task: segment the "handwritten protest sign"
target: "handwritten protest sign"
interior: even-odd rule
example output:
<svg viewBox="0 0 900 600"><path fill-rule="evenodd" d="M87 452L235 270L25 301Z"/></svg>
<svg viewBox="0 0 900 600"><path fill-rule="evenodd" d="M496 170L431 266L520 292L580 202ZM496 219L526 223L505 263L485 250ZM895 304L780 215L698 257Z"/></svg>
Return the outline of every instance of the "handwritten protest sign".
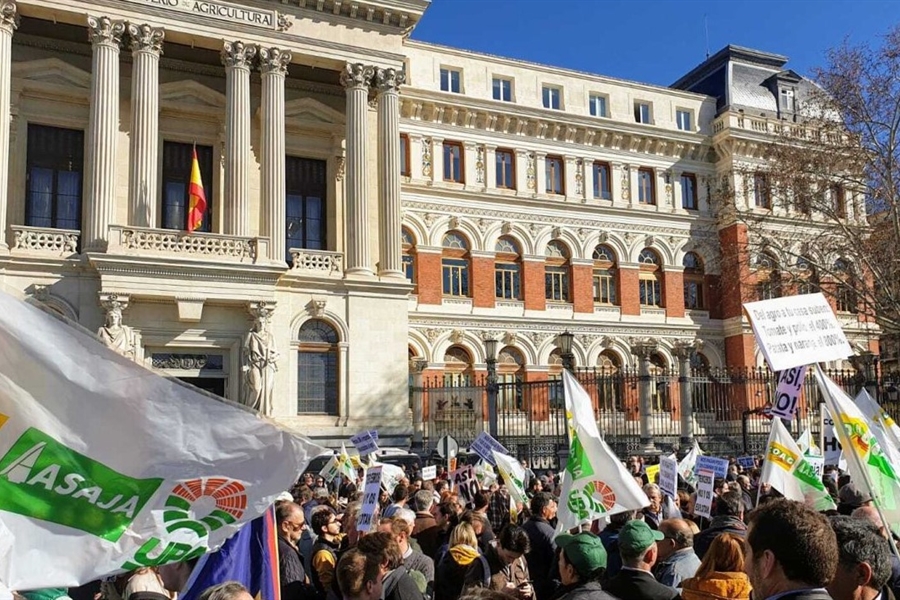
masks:
<svg viewBox="0 0 900 600"><path fill-rule="evenodd" d="M475 495L479 489L479 484L475 475L475 470L471 465L463 468L453 471L451 475L454 487L458 491L459 495L466 503L473 502Z"/></svg>
<svg viewBox="0 0 900 600"><path fill-rule="evenodd" d="M381 490L382 467L377 466L368 468L366 475L364 491L361 509L357 521L357 530L361 532L368 532L373 528L373 524L378 507Z"/></svg>
<svg viewBox="0 0 900 600"><path fill-rule="evenodd" d="M786 369L778 373L778 382L775 397L775 401L772 407L771 412L774 416L789 420L792 420L797 409L808 366L804 365L803 366Z"/></svg>
<svg viewBox="0 0 900 600"><path fill-rule="evenodd" d="M494 450L503 454L509 453L504 446L486 432L481 432L472 443L469 449L481 458L489 463L493 466L496 466L496 461L493 455Z"/></svg>
<svg viewBox="0 0 900 600"><path fill-rule="evenodd" d="M365 431L351 437L351 441L358 451L360 456L365 456L377 452L378 448L377 441L372 436L371 431Z"/></svg>
<svg viewBox="0 0 900 600"><path fill-rule="evenodd" d="M661 457L659 467L659 486L663 492L671 498L675 497L677 492L678 466L676 460L668 457Z"/></svg>
<svg viewBox="0 0 900 600"><path fill-rule="evenodd" d="M697 490L697 497L694 510L695 515L710 518L711 514L712 501L714 493L714 483L715 473L704 469L697 472L698 485Z"/></svg>

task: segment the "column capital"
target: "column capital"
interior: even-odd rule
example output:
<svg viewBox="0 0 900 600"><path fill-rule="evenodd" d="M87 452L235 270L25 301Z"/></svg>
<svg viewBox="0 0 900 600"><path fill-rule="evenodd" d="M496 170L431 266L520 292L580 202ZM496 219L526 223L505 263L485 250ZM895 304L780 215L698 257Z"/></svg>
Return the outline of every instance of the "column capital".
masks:
<svg viewBox="0 0 900 600"><path fill-rule="evenodd" d="M273 47L260 47L258 52L259 56L259 66L262 74L267 74L286 75L288 67L292 59L292 52Z"/></svg>
<svg viewBox="0 0 900 600"><path fill-rule="evenodd" d="M641 360L645 360L649 359L650 355L658 349L659 343L657 339L653 338L633 338L629 340L631 352Z"/></svg>
<svg viewBox="0 0 900 600"><path fill-rule="evenodd" d="M11 34L18 26L20 18L17 9L17 5L12 1L7 0L0 3L0 29L4 29Z"/></svg>
<svg viewBox="0 0 900 600"><path fill-rule="evenodd" d="M406 74L404 69L384 68L376 68L374 74L374 85L379 94L393 92L398 94L400 86L406 84Z"/></svg>
<svg viewBox="0 0 900 600"><path fill-rule="evenodd" d="M681 360L689 360L694 353L700 351L703 346L703 342L698 339L688 341L675 341L672 346L673 347L672 354Z"/></svg>
<svg viewBox="0 0 900 600"><path fill-rule="evenodd" d="M161 28L155 28L147 24L139 24L130 23L127 28L130 40L130 47L133 52L149 52L157 55L162 54L163 43L165 36L165 30Z"/></svg>
<svg viewBox="0 0 900 600"><path fill-rule="evenodd" d="M257 47L254 45L248 45L240 41L225 41L221 55L222 64L227 68L249 68L250 64L257 54Z"/></svg>
<svg viewBox="0 0 900 600"><path fill-rule="evenodd" d="M347 63L340 76L341 85L349 89L368 89L375 74L375 68L369 65L365 65L361 63Z"/></svg>
<svg viewBox="0 0 900 600"><path fill-rule="evenodd" d="M103 16L100 17L88 16L87 21L89 33L89 39L93 45L107 45L114 46L118 49L126 29L126 25L124 21L112 21L109 17Z"/></svg>

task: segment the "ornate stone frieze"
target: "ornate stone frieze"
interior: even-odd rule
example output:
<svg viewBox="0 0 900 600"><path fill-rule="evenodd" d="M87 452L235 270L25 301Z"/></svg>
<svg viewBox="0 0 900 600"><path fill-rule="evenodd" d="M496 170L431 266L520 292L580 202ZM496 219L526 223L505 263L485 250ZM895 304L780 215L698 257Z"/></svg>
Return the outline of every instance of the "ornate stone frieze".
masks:
<svg viewBox="0 0 900 600"><path fill-rule="evenodd" d="M374 86L379 93L392 92L399 92L400 86L406 84L406 74L404 69L384 68L376 68L374 74Z"/></svg>
<svg viewBox="0 0 900 600"><path fill-rule="evenodd" d="M583 174L584 164L582 159L577 159L576 162L575 185L575 195L582 195L584 191L584 185Z"/></svg>
<svg viewBox="0 0 900 600"><path fill-rule="evenodd" d="M421 154L422 158L422 172L424 177L427 178L431 177L432 173L432 150L433 142L431 138L424 138L421 140L422 150Z"/></svg>
<svg viewBox="0 0 900 600"><path fill-rule="evenodd" d="M231 67L236 68L250 68L253 60L257 54L257 46L251 44L249 45L241 41L225 41L221 53L221 58L223 65L227 68Z"/></svg>
<svg viewBox="0 0 900 600"><path fill-rule="evenodd" d="M279 12L277 15L277 19L276 30L281 32L286 31L291 28L293 24L293 20L288 17L284 14Z"/></svg>
<svg viewBox="0 0 900 600"><path fill-rule="evenodd" d="M370 65L365 65L361 63L347 63L340 76L340 84L346 88L363 88L368 89L372 81L375 74L375 68Z"/></svg>
<svg viewBox="0 0 900 600"><path fill-rule="evenodd" d="M321 317L325 315L325 310L327 302L325 299L321 299L313 298L306 306L307 310L311 316L316 317Z"/></svg>
<svg viewBox="0 0 900 600"><path fill-rule="evenodd" d="M149 52L157 54L161 54L163 49L163 44L165 37L165 30L161 28L155 28L147 24L139 24L130 23L128 27L129 41L132 52Z"/></svg>
<svg viewBox="0 0 900 600"><path fill-rule="evenodd" d="M119 46L126 31L126 23L123 21L114 21L105 16L98 17L88 16L87 20L88 26L89 41L95 45L101 44L106 45Z"/></svg>
<svg viewBox="0 0 900 600"><path fill-rule="evenodd" d="M258 52L259 56L259 64L261 73L266 74L272 73L279 75L285 75L292 58L291 52L273 47L260 47Z"/></svg>
<svg viewBox="0 0 900 600"><path fill-rule="evenodd" d="M476 175L476 183L484 184L485 180L485 175L484 146L480 144L476 146L476 167L475 171Z"/></svg>
<svg viewBox="0 0 900 600"><path fill-rule="evenodd" d="M526 174L527 188L530 190L536 190L536 173L537 169L536 164L536 154L533 152L529 152L527 156L527 165Z"/></svg>

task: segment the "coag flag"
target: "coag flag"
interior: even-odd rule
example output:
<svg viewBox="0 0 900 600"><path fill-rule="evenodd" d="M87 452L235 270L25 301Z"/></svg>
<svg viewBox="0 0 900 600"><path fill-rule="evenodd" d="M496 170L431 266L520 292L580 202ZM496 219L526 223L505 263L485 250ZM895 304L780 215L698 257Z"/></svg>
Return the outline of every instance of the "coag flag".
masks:
<svg viewBox="0 0 900 600"><path fill-rule="evenodd" d="M769 484L787 498L805 503L817 511L831 510L836 508L833 500L826 490L820 477L811 463L804 457L803 453L779 418L773 419L771 431L761 472L760 482Z"/></svg>
<svg viewBox="0 0 900 600"><path fill-rule="evenodd" d="M852 480L860 490L864 490L870 494L886 525L896 533L900 532L900 479L889 458L875 434L875 427L860 409L841 388L823 373L821 369L816 369L816 379L835 424L834 430L843 448L843 452Z"/></svg>
<svg viewBox="0 0 900 600"><path fill-rule="evenodd" d="M589 396L572 374L564 369L563 374L567 421L570 437L570 445L568 462L562 474L562 491L559 502L557 532L562 532L588 521L625 511L638 509L650 505L646 495L600 436Z"/></svg>
<svg viewBox="0 0 900 600"><path fill-rule="evenodd" d="M514 503L519 502L526 504L528 501L525 491L524 481L525 479L525 469L517 459L492 449L497 468Z"/></svg>
<svg viewBox="0 0 900 600"><path fill-rule="evenodd" d="M100 344L94 336L0 291L0 581L12 589L77 586L118 571L194 558L218 548L244 524L265 513L278 494L291 487L309 459L322 449L279 428L255 412L162 377Z"/></svg>
<svg viewBox="0 0 900 600"><path fill-rule="evenodd" d="M189 232L193 232L201 226L207 207L207 202L205 195L199 164L196 148L195 146L192 155L191 175L189 185L189 199L187 228Z"/></svg>
<svg viewBox="0 0 900 600"><path fill-rule="evenodd" d="M280 600L279 571L274 509L270 509L262 516L255 519L242 528L217 551L204 556L194 569L183 593L178 595L181 600L197 600L202 592L209 587L229 581L237 581L243 584L256 600Z"/></svg>
<svg viewBox="0 0 900 600"><path fill-rule="evenodd" d="M692 448L683 458L678 465L678 473L687 483L696 488L697 482L695 468L697 460L703 453L696 439L694 439Z"/></svg>

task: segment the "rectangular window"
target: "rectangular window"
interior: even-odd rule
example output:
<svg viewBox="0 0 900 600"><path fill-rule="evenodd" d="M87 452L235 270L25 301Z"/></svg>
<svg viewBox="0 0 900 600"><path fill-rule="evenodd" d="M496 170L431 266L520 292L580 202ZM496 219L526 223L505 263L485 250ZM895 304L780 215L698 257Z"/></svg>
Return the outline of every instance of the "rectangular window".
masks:
<svg viewBox="0 0 900 600"><path fill-rule="evenodd" d="M795 108L795 98L794 89L784 88L779 89L780 109L787 112L794 112Z"/></svg>
<svg viewBox="0 0 900 600"><path fill-rule="evenodd" d="M500 188L515 190L516 189L515 176L515 157L513 152L510 150L497 149L496 152L496 186Z"/></svg>
<svg viewBox="0 0 900 600"><path fill-rule="evenodd" d="M468 262L464 259L443 258L442 263L443 289L443 295L466 297L469 295L468 273Z"/></svg>
<svg viewBox="0 0 900 600"><path fill-rule="evenodd" d="M565 267L546 267L545 272L545 298L552 301L565 302L569 302L569 290L568 269Z"/></svg>
<svg viewBox="0 0 900 600"><path fill-rule="evenodd" d="M550 86L543 86L542 91L543 108L558 110L561 108L561 91L559 88Z"/></svg>
<svg viewBox="0 0 900 600"><path fill-rule="evenodd" d="M704 309L703 288L702 282L696 281L685 281L684 286L684 301L686 309Z"/></svg>
<svg viewBox="0 0 900 600"><path fill-rule="evenodd" d="M520 278L518 265L505 263L497 263L495 267L495 294L497 298L516 300L520 299Z"/></svg>
<svg viewBox="0 0 900 600"><path fill-rule="evenodd" d="M767 209L771 208L770 202L768 181L767 176L763 173L758 173L754 175L754 200L756 208L763 208Z"/></svg>
<svg viewBox="0 0 900 600"><path fill-rule="evenodd" d="M611 199L610 178L610 168L608 163L598 162L593 162L593 194L595 198L606 200Z"/></svg>
<svg viewBox="0 0 900 600"><path fill-rule="evenodd" d="M295 248L318 250L327 250L326 232L327 170L326 161L286 156L286 249Z"/></svg>
<svg viewBox="0 0 900 600"><path fill-rule="evenodd" d="M461 143L457 142L443 141L444 168L444 181L449 181L459 183L464 183L463 154L463 147Z"/></svg>
<svg viewBox="0 0 900 600"><path fill-rule="evenodd" d="M191 174L193 145L188 143L163 142L163 163L161 189L162 193L162 228L167 229L185 230L187 226L187 218L189 206L189 186ZM195 231L210 232L213 215L213 170L212 147L196 145L196 148L207 208L200 225Z"/></svg>
<svg viewBox="0 0 900 600"><path fill-rule="evenodd" d="M404 254L402 257L402 263L403 269L405 276L410 282L415 283L414 270L414 260L412 256L408 254Z"/></svg>
<svg viewBox="0 0 900 600"><path fill-rule="evenodd" d="M496 77L492 79L493 99L498 101L511 102L512 100L512 80L503 78Z"/></svg>
<svg viewBox="0 0 900 600"><path fill-rule="evenodd" d="M593 297L595 303L611 305L616 303L616 289L614 277L610 271L605 269L596 269L593 274Z"/></svg>
<svg viewBox="0 0 900 600"><path fill-rule="evenodd" d="M652 169L640 168L638 174L639 203L643 204L654 205L656 204L654 179L654 173Z"/></svg>
<svg viewBox="0 0 900 600"><path fill-rule="evenodd" d="M634 115L636 123L650 124L652 116L651 113L651 107L649 103L641 102L635 102L634 107Z"/></svg>
<svg viewBox="0 0 900 600"><path fill-rule="evenodd" d="M692 115L690 111L684 110L676 110L676 120L677 126L679 130L688 131L693 131L692 124Z"/></svg>
<svg viewBox="0 0 900 600"><path fill-rule="evenodd" d="M546 181L546 193L564 195L564 172L563 161L561 157L547 156L545 159Z"/></svg>
<svg viewBox="0 0 900 600"><path fill-rule="evenodd" d="M600 117L608 117L607 106L607 95L591 94L589 97L589 110L591 116Z"/></svg>
<svg viewBox="0 0 900 600"><path fill-rule="evenodd" d="M461 72L458 70L446 68L440 68L440 89L445 92L460 93L461 91Z"/></svg>
<svg viewBox="0 0 900 600"><path fill-rule="evenodd" d="M66 129L33 124L29 124L27 133L25 226L81 230L84 157L84 133L80 130Z"/></svg>
<svg viewBox="0 0 900 600"><path fill-rule="evenodd" d="M338 411L338 356L335 350L327 351L302 351L298 353L297 410L298 414L321 413L336 415Z"/></svg>
<svg viewBox="0 0 900 600"><path fill-rule="evenodd" d="M846 197L844 188L838 185L834 185L831 190L832 200L835 219L836 218L842 219L847 217L847 210Z"/></svg>
<svg viewBox="0 0 900 600"><path fill-rule="evenodd" d="M639 295L640 305L647 306L658 307L662 305L661 293L659 280L652 276L649 278L641 277L639 280Z"/></svg>
<svg viewBox="0 0 900 600"><path fill-rule="evenodd" d="M696 177L692 174L686 174L681 174L681 192L682 208L689 210L698 210L696 183Z"/></svg>
<svg viewBox="0 0 900 600"><path fill-rule="evenodd" d="M406 134L400 134L400 157L401 165L400 172L401 176L410 177L410 148L409 139Z"/></svg>

